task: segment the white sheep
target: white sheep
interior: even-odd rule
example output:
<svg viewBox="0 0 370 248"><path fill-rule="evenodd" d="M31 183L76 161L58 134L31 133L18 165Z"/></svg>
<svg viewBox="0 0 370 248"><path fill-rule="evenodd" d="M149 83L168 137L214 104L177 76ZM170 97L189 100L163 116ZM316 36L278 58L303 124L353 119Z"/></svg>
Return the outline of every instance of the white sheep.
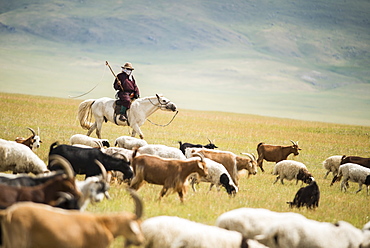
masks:
<svg viewBox="0 0 370 248"><path fill-rule="evenodd" d="M132 160L133 150L125 149L127 148L114 147L110 147L103 150L102 151L107 154L110 155L116 154L117 153L121 154L126 157L127 161L131 161Z"/></svg>
<svg viewBox="0 0 370 248"><path fill-rule="evenodd" d="M275 222L279 223L284 221L287 219L293 219L302 220L307 219L302 215L297 213L293 213L289 212L283 213L276 212L261 208L239 208L224 213L219 216L216 221L216 226L229 230L237 231L241 233L245 238L250 239L254 239L258 235L265 233L269 228L271 224Z"/></svg>
<svg viewBox="0 0 370 248"><path fill-rule="evenodd" d="M142 154L156 155L163 158L168 158L181 159L185 160L186 158L184 154L178 148L170 147L165 145L155 144L150 144L140 147L138 150L139 153Z"/></svg>
<svg viewBox="0 0 370 248"><path fill-rule="evenodd" d="M266 247L254 240L245 240L239 232L231 231L216 227L195 222L185 219L173 216L157 216L148 219L143 222L141 226L145 239L145 243L144 247L149 248L179 248L183 247L192 248L211 248L218 247L237 248L241 247L260 248ZM241 245L243 241L244 246Z"/></svg>
<svg viewBox="0 0 370 248"><path fill-rule="evenodd" d="M302 163L297 161L291 160L284 160L275 164L274 170L273 171L273 175L278 175L275 181L274 180L274 184L280 179L281 183L284 184L283 180L285 179L290 180L296 179L296 183L297 185L299 179L300 180L306 183L310 183L310 179L312 176L312 174L308 172L307 167Z"/></svg>
<svg viewBox="0 0 370 248"><path fill-rule="evenodd" d="M110 143L109 143L108 139L100 139L91 137L86 135L80 134L74 134L76 135L72 135L70 139L70 144L73 145L77 144L84 145L91 147L100 148L106 147L110 147Z"/></svg>
<svg viewBox="0 0 370 248"><path fill-rule="evenodd" d="M120 148L132 149L135 147L141 147L149 144L145 141L145 140L129 136L119 136L115 141L115 146L122 147Z"/></svg>
<svg viewBox="0 0 370 248"><path fill-rule="evenodd" d="M0 171L6 171L10 170L14 173L30 173L37 174L42 173L49 172L45 163L30 149L26 146L22 144L18 143L14 141L8 141L0 138Z"/></svg>
<svg viewBox="0 0 370 248"><path fill-rule="evenodd" d="M199 180L197 174L192 174L189 178L190 183L194 191L196 191L195 187L195 183L196 184L200 182L206 182L210 183L210 187L209 190L211 190L214 184L218 190L216 191L220 191L220 186L223 186L229 195L235 194L238 192L238 188L234 183L228 172L225 167L221 164L210 159L206 158L205 159L206 164L208 171L208 175L205 177L200 177Z"/></svg>
<svg viewBox="0 0 370 248"><path fill-rule="evenodd" d="M300 248L305 247L326 248L330 247L343 248L358 248L363 240L363 235L362 231L356 228L348 222L340 221L334 224L325 222L321 222L309 219L302 220L292 219L285 219L284 221L271 223L269 230L261 235L257 235L255 238L260 242L271 248Z"/></svg>
<svg viewBox="0 0 370 248"><path fill-rule="evenodd" d="M346 191L347 189L348 181L358 183L359 187L359 189L355 192L357 193L361 191L362 189L362 185L365 184L367 189L367 194L369 194L369 183L368 181L370 177L367 179L368 176L370 176L370 169L357 164L351 163L347 163L340 166L339 169L337 177L333 178L332 184L336 181L340 181L343 176L343 179L340 186L340 189Z"/></svg>
<svg viewBox="0 0 370 248"><path fill-rule="evenodd" d="M362 229L363 235L364 237L360 247L363 248L370 248L370 222L369 222L365 224Z"/></svg>
<svg viewBox="0 0 370 248"><path fill-rule="evenodd" d="M329 157L322 163L325 170L326 169L327 171L324 177L326 179L330 172L332 172L333 176L336 176L338 172L342 157L341 155L334 155Z"/></svg>

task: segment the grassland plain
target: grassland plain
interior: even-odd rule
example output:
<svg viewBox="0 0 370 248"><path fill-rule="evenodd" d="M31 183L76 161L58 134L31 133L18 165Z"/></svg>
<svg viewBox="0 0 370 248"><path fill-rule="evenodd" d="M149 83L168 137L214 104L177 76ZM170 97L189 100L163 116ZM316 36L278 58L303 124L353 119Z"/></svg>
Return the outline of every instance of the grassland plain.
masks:
<svg viewBox="0 0 370 248"><path fill-rule="evenodd" d="M208 193L208 184L200 184L198 192L188 191L185 203L181 204L177 195L170 195L158 203L157 199L161 186L146 184L138 191L145 205L145 218L161 215L173 215L199 222L212 225L220 214L233 209L243 207L266 208L278 212L290 211L297 212L315 220L331 222L345 220L360 228L370 220L368 203L370 199L365 190L357 194L353 194L358 185L351 183L349 191L344 193L339 190L339 184L329 187L331 176L324 180L325 171L321 162L331 155L355 155L370 157L370 127L276 118L253 115L179 109L179 113L171 125L164 127L155 126L147 122L141 127L148 143L178 147L178 141L207 143L207 138L213 140L220 150L227 150L235 153L248 152L256 154L256 147L259 142L274 144L290 145L290 140L298 141L302 149L300 155L288 158L305 163L318 182L321 192L320 207L315 211L303 209L289 209L285 202L293 199L294 195L301 185L287 181L284 186L279 183L272 184L275 178L271 173L274 164L264 162L265 173L260 172L252 177L241 176L239 193L233 198L229 198L223 190L218 193L215 189ZM0 138L12 140L17 136L28 136L29 132L25 127L40 128L43 145L35 152L46 162L49 148L53 142L68 143L70 136L77 133L86 133L79 125L76 117L78 105L82 100L76 100L4 93L0 93ZM133 210L133 204L123 185L111 185L110 193L113 198L94 205L90 205L87 210L96 213L104 213ZM119 127L111 123L104 123L102 131L102 135L113 143L116 138L122 135L129 135L129 128ZM158 111L149 118L152 122L165 125L172 117L172 113ZM122 239L117 239L110 247L122 247Z"/></svg>

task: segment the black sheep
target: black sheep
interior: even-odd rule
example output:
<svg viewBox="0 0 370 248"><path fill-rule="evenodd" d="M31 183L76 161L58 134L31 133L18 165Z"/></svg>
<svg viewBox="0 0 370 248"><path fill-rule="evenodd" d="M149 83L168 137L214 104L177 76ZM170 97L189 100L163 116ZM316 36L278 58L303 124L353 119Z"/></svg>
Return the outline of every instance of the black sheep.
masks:
<svg viewBox="0 0 370 248"><path fill-rule="evenodd" d="M295 206L295 207L299 208L305 206L310 209L318 207L319 203L320 195L320 191L318 186L316 182L312 176L311 180L312 179L311 183L307 186L305 187L301 187L297 192L292 202L287 202L290 206L291 208Z"/></svg>

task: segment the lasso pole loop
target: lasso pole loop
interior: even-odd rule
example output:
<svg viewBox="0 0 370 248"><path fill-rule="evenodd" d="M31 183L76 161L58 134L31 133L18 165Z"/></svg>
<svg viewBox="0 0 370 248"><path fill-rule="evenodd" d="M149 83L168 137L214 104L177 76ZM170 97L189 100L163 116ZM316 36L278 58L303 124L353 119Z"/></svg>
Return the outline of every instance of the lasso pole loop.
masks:
<svg viewBox="0 0 370 248"><path fill-rule="evenodd" d="M154 123L148 119L147 120L152 124L158 126L165 127L172 123L172 122L178 113L178 112L177 110L174 116L173 116L169 123L168 123L164 125Z"/></svg>

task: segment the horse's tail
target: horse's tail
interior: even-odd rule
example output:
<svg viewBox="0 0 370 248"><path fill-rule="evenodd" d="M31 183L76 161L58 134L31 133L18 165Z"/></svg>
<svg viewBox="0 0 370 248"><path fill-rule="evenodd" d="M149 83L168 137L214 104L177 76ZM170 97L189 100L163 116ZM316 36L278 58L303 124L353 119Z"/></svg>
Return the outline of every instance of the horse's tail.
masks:
<svg viewBox="0 0 370 248"><path fill-rule="evenodd" d="M90 122L92 117L92 108L91 110L92 104L96 101L93 99L89 99L87 100L86 100L81 103L80 104L78 108L78 119L82 128L87 130L91 127L93 123Z"/></svg>

